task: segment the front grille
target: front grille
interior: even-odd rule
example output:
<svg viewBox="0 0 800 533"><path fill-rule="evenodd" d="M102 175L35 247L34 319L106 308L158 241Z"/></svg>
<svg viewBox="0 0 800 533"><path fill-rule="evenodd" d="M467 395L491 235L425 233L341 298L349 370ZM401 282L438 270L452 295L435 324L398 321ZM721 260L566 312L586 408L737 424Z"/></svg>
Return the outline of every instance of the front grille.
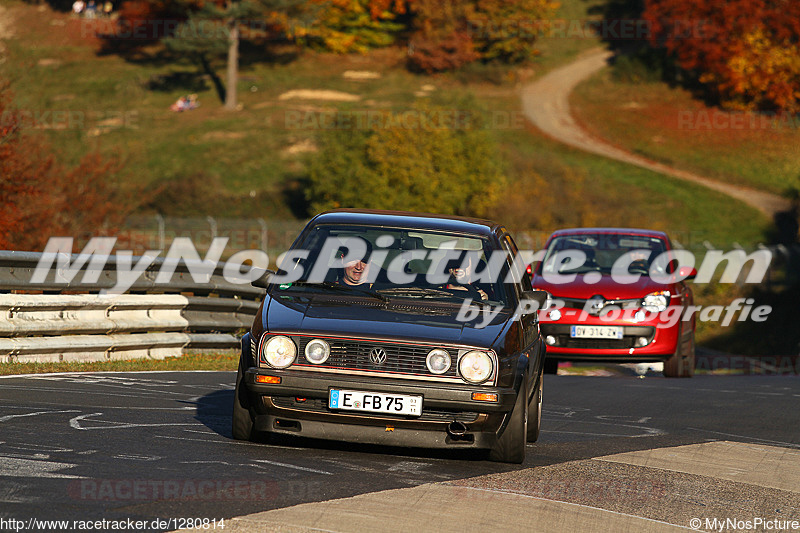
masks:
<svg viewBox="0 0 800 533"><path fill-rule="evenodd" d="M312 338L292 336L298 346L298 364L312 366L316 368L326 368L406 374L413 374L433 376L427 369L426 359L428 354L432 349L441 346L398 344L385 342L357 341L334 339L326 339L330 346L331 352L329 359L322 365L313 365L305 359L304 352L306 345ZM459 350L455 348L447 348L452 360L450 369L439 377L458 377L457 370L457 363ZM384 350L386 357L384 364L375 364L370 359L370 352L375 348Z"/></svg>
<svg viewBox="0 0 800 533"><path fill-rule="evenodd" d="M354 416L389 418L401 420L415 420L435 422L437 421L446 422L457 421L465 423L470 423L475 421L480 414L476 412L468 412L430 409L423 407L422 413L419 417L398 416L382 413L374 413L334 410L329 409L326 399L313 398L309 398L299 403L294 397L272 397L271 399L273 404L278 407L296 409L304 412L319 413L333 413L331 412L344 413Z"/></svg>
<svg viewBox="0 0 800 533"><path fill-rule="evenodd" d="M612 305L617 306L621 309L625 310L639 308L641 303L641 299L622 299L618 300L604 300L604 308ZM581 310L586 309L588 299L582 299L560 298L556 296L552 296L554 300L558 300L564 302L564 307L574 309L579 309Z"/></svg>
<svg viewBox="0 0 800 533"><path fill-rule="evenodd" d="M623 337L623 339L579 339L571 338L565 334L558 336L558 346L562 347L578 349L628 349L634 347L635 337Z"/></svg>

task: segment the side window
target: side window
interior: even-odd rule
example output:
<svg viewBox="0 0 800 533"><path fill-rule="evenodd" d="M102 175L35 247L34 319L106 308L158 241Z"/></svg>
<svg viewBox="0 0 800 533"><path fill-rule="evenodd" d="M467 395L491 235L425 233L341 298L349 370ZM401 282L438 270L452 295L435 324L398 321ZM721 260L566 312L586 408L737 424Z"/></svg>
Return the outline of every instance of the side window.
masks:
<svg viewBox="0 0 800 533"><path fill-rule="evenodd" d="M504 231L501 238L501 242L504 249L509 255L509 263L513 262L514 258L516 258L519 252L517 247L510 234ZM532 281L527 269L522 272L522 277L519 283L514 283L519 298L521 298L523 290L524 291L532 290Z"/></svg>

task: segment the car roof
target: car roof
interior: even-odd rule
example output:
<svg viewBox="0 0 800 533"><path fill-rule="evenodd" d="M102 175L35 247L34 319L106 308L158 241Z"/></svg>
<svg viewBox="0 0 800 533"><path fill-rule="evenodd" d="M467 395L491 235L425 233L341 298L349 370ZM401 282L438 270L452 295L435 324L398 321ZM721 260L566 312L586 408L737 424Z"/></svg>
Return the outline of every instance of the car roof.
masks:
<svg viewBox="0 0 800 533"><path fill-rule="evenodd" d="M668 240L667 234L664 232L646 229L628 228L596 227L587 227L585 228L573 228L557 230L551 234L551 238L555 237L571 235L594 234L610 234L640 236L653 237Z"/></svg>
<svg viewBox="0 0 800 533"><path fill-rule="evenodd" d="M310 224L350 224L422 229L441 230L483 235L489 235L503 226L498 223L483 219L427 213L381 210L353 209L337 209L322 213L313 218Z"/></svg>

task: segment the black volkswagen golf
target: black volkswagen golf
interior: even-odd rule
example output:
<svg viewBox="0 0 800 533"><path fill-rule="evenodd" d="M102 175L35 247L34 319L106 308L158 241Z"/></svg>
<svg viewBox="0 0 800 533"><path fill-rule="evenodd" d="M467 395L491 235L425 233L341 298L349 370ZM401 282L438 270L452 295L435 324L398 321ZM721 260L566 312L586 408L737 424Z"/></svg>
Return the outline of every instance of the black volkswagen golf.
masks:
<svg viewBox="0 0 800 533"><path fill-rule="evenodd" d="M533 290L513 238L502 225L489 221L429 214L358 210L339 210L322 213L311 220L281 261L278 270L253 283L267 291L251 330L243 337L233 410L232 432L235 439L250 440L258 431L364 443L427 448L476 448L489 450L489 459L521 464L527 443L537 441L541 424L542 376L545 348L540 335L536 311L547 294Z"/></svg>

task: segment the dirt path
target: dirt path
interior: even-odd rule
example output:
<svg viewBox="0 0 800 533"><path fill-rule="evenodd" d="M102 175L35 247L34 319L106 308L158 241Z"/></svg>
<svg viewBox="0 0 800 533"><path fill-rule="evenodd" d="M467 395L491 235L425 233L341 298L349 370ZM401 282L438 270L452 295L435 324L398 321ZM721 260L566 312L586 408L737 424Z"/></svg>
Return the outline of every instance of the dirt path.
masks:
<svg viewBox="0 0 800 533"><path fill-rule="evenodd" d="M572 147L634 165L669 176L699 184L737 199L757 209L771 218L777 213L790 209L790 204L786 199L770 193L724 183L665 165L616 147L601 139L594 137L579 126L572 117L569 104L569 95L578 84L606 66L612 53L600 48L587 51L575 61L550 73L522 89L523 112L532 123L549 136Z"/></svg>

